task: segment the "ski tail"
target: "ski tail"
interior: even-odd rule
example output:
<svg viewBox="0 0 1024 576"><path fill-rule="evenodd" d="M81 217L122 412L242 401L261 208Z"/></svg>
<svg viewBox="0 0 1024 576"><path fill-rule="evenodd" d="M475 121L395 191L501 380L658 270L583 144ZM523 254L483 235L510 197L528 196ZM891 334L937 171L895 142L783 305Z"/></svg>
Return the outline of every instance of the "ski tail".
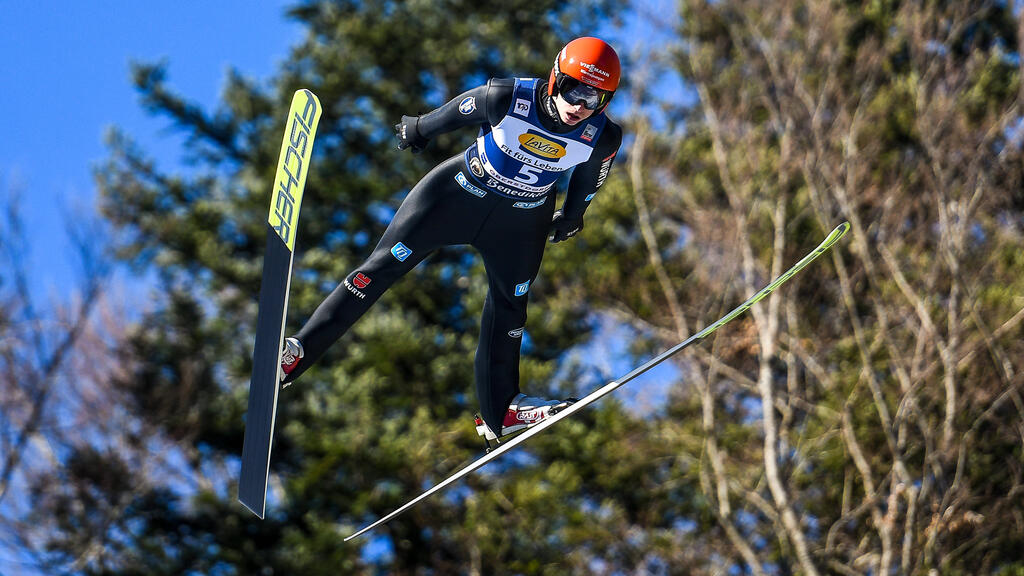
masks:
<svg viewBox="0 0 1024 576"><path fill-rule="evenodd" d="M308 90L299 90L293 96L282 144L267 224L267 241L261 283L252 377L250 385L239 485L239 501L260 518L264 517L270 457L280 381L280 352L282 347L298 217L311 156L313 141L322 109L316 96Z"/></svg>
<svg viewBox="0 0 1024 576"><path fill-rule="evenodd" d="M474 461L394 511L345 538L345 541L349 541L389 521L428 497L469 474L540 432L598 400L696 342L706 337L766 297L834 245L843 237L850 227L849 222L844 222L838 226L811 252L782 274L723 317L679 344L666 351L619 379L608 383L590 393L578 401L507 441L502 443L482 457Z"/></svg>

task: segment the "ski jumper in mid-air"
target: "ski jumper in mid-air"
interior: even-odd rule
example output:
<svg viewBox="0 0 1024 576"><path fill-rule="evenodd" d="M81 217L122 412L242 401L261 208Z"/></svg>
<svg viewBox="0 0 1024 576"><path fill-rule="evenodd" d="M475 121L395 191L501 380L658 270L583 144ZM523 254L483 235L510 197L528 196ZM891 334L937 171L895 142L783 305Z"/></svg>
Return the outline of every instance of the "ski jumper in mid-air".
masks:
<svg viewBox="0 0 1024 576"><path fill-rule="evenodd" d="M604 113L619 83L620 65L616 51L601 39L586 37L573 40L558 53L547 82L541 79L493 79L422 116L405 116L395 127L399 150L422 151L432 137L466 126L480 126L480 135L471 147L434 168L411 189L367 261L360 265L322 302L305 325L285 342L281 360L285 386L296 379L351 327L392 284L440 246L471 245L483 256L489 284L475 363L476 388L484 422L478 422L478 432L490 440L529 427L570 404L572 400L548 400L524 395L519 389L519 358L529 290L538 272L547 241L558 242L573 237L583 226L584 213L608 174L621 142L622 132ZM573 168L562 209L555 211L555 183L563 173Z"/></svg>

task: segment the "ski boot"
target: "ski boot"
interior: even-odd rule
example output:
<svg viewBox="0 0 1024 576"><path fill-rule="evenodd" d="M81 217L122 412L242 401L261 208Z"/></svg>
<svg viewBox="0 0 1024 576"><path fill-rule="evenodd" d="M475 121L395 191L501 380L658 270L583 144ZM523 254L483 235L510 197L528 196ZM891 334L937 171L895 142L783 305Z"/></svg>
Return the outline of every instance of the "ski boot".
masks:
<svg viewBox="0 0 1024 576"><path fill-rule="evenodd" d="M488 453L491 448L490 440L494 440L496 444L500 444L499 438L514 434L540 423L546 418L554 415L578 400L577 398L569 398L565 400L547 400L535 397L529 397L521 393L513 398L504 418L500 434L496 434L483 420L478 413L475 417L475 423L478 434L484 437Z"/></svg>
<svg viewBox="0 0 1024 576"><path fill-rule="evenodd" d="M289 337L284 340L284 347L281 354L281 374L282 388L289 386L292 382L284 382L285 378L294 371L298 364L300 359L304 357L304 351L302 345L297 339Z"/></svg>

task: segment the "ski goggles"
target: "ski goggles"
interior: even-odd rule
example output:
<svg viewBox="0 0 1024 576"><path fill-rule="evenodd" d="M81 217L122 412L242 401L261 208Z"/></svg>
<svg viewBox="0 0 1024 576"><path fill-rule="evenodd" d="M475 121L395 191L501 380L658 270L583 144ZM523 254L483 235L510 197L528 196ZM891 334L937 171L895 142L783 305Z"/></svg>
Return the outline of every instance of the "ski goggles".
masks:
<svg viewBox="0 0 1024 576"><path fill-rule="evenodd" d="M586 108L592 110L596 110L609 102L614 92L602 90L589 85L567 75L558 73L556 77L556 84L558 92L565 101L572 105L582 104Z"/></svg>

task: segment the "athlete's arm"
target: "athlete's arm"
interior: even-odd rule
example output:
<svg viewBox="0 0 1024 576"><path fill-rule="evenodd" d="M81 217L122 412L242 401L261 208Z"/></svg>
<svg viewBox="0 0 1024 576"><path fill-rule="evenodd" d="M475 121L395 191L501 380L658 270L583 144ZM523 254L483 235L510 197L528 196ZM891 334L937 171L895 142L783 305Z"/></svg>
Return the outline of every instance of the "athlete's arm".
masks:
<svg viewBox="0 0 1024 576"><path fill-rule="evenodd" d="M583 227L583 216L594 196L607 177L621 142L623 130L609 119L588 161L575 167L569 182L563 207L556 214L552 224L554 235L553 240L557 242L572 237Z"/></svg>
<svg viewBox="0 0 1024 576"><path fill-rule="evenodd" d="M490 79L487 84L466 91L435 110L420 116L403 116L402 121L396 128L400 149L412 146L414 151L421 150L429 140L439 135L467 126L489 123L493 125L498 123L508 110L514 90L514 79Z"/></svg>

